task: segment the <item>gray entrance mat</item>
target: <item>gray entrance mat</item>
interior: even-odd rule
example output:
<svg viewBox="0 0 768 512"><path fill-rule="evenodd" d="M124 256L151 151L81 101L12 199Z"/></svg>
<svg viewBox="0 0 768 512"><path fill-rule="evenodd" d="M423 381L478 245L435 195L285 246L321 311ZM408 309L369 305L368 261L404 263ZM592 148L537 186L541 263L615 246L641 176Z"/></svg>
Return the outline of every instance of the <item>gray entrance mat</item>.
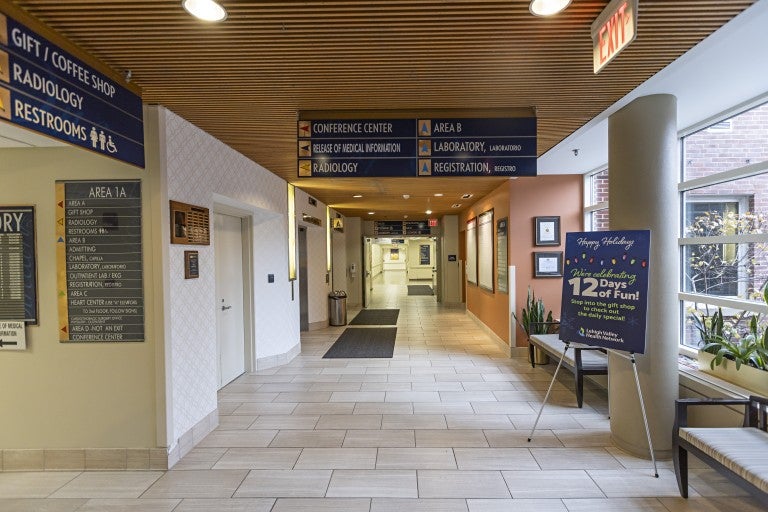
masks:
<svg viewBox="0 0 768 512"><path fill-rule="evenodd" d="M394 350L397 328L393 327L385 328L347 328L326 353L322 358L392 358Z"/></svg>
<svg viewBox="0 0 768 512"><path fill-rule="evenodd" d="M428 295L430 296L434 294L432 287L427 285L408 285L408 296L419 295Z"/></svg>
<svg viewBox="0 0 768 512"><path fill-rule="evenodd" d="M348 325L396 325L399 314L399 309L363 309Z"/></svg>

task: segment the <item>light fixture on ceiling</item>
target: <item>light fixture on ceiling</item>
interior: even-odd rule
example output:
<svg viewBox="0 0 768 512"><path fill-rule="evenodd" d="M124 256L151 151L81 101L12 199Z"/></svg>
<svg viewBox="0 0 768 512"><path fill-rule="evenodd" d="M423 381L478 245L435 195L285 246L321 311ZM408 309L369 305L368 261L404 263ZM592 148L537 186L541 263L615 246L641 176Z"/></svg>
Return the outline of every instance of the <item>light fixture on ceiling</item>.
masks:
<svg viewBox="0 0 768 512"><path fill-rule="evenodd" d="M450 207L453 208L459 208L463 205L459 203L455 203Z"/></svg>
<svg viewBox="0 0 768 512"><path fill-rule="evenodd" d="M529 6L529 9L531 13L537 16L552 16L561 12L571 3L571 0L532 0Z"/></svg>
<svg viewBox="0 0 768 512"><path fill-rule="evenodd" d="M182 4L185 10L192 15L197 18L204 21L214 22L223 21L227 16L227 12L220 4L213 0L183 0Z"/></svg>
<svg viewBox="0 0 768 512"><path fill-rule="evenodd" d="M434 196L437 197L442 197L445 195L441 193L435 193Z"/></svg>
<svg viewBox="0 0 768 512"><path fill-rule="evenodd" d="M462 199L469 199L473 197L473 194L471 193L466 193L461 196Z"/></svg>
<svg viewBox="0 0 768 512"><path fill-rule="evenodd" d="M432 210L426 210L425 212L427 215L431 215L432 214Z"/></svg>
<svg viewBox="0 0 768 512"><path fill-rule="evenodd" d="M368 215L373 215L376 213L372 211L370 211L369 210Z"/></svg>
<svg viewBox="0 0 768 512"><path fill-rule="evenodd" d="M410 198L410 195L408 194L404 194L402 195L403 199L407 199L406 200Z"/></svg>
<svg viewBox="0 0 768 512"><path fill-rule="evenodd" d="M351 197L355 198L361 198L364 196L361 194L356 194Z"/></svg>

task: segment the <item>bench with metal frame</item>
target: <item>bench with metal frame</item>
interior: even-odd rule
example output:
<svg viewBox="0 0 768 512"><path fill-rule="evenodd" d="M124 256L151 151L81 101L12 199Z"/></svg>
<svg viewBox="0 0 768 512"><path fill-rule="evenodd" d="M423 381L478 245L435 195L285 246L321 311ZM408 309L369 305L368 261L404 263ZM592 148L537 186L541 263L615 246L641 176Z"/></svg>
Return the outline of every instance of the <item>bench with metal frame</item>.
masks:
<svg viewBox="0 0 768 512"><path fill-rule="evenodd" d="M562 366L572 373L575 378L575 383L577 403L579 408L583 407L584 375L608 375L608 358L605 349L576 343L569 343L572 350L572 356L567 353L563 359ZM552 357L558 360L562 357L565 349L565 343L559 339L559 334L531 334L528 338L531 367L535 367L534 350L537 347ZM546 324L556 324L551 322Z"/></svg>
<svg viewBox="0 0 768 512"><path fill-rule="evenodd" d="M762 503L768 506L768 398L751 395L749 399L676 399L675 421L673 431L674 466L680 494L684 498L688 498L688 453L693 454L733 482L752 494ZM688 408L692 406L713 406L744 405L744 417L743 426L734 428L722 427L712 427L698 428L688 426Z"/></svg>

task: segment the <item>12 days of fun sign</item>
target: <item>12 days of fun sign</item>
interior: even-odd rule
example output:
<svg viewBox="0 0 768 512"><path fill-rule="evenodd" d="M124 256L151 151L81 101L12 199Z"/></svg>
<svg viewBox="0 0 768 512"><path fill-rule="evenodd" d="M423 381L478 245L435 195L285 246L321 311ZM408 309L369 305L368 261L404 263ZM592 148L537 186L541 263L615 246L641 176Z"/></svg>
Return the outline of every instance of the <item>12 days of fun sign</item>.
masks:
<svg viewBox="0 0 768 512"><path fill-rule="evenodd" d="M572 342L635 353L645 353L645 340L650 238L650 231L644 230L627 231L587 232L566 233L566 237L560 337L563 341Z"/></svg>

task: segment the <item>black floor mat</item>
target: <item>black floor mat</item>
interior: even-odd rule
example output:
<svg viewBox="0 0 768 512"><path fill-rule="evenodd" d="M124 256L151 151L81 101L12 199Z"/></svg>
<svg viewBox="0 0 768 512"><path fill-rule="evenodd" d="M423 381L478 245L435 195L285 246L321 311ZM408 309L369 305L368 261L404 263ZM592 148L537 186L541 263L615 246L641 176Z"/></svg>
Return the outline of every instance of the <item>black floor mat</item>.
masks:
<svg viewBox="0 0 768 512"><path fill-rule="evenodd" d="M399 314L399 309L363 309L348 325L396 325Z"/></svg>
<svg viewBox="0 0 768 512"><path fill-rule="evenodd" d="M385 328L347 328L322 358L392 358L394 350L397 328L393 327Z"/></svg>
<svg viewBox="0 0 768 512"><path fill-rule="evenodd" d="M427 285L408 285L408 296L419 295L428 295L430 296L434 294L432 287Z"/></svg>

